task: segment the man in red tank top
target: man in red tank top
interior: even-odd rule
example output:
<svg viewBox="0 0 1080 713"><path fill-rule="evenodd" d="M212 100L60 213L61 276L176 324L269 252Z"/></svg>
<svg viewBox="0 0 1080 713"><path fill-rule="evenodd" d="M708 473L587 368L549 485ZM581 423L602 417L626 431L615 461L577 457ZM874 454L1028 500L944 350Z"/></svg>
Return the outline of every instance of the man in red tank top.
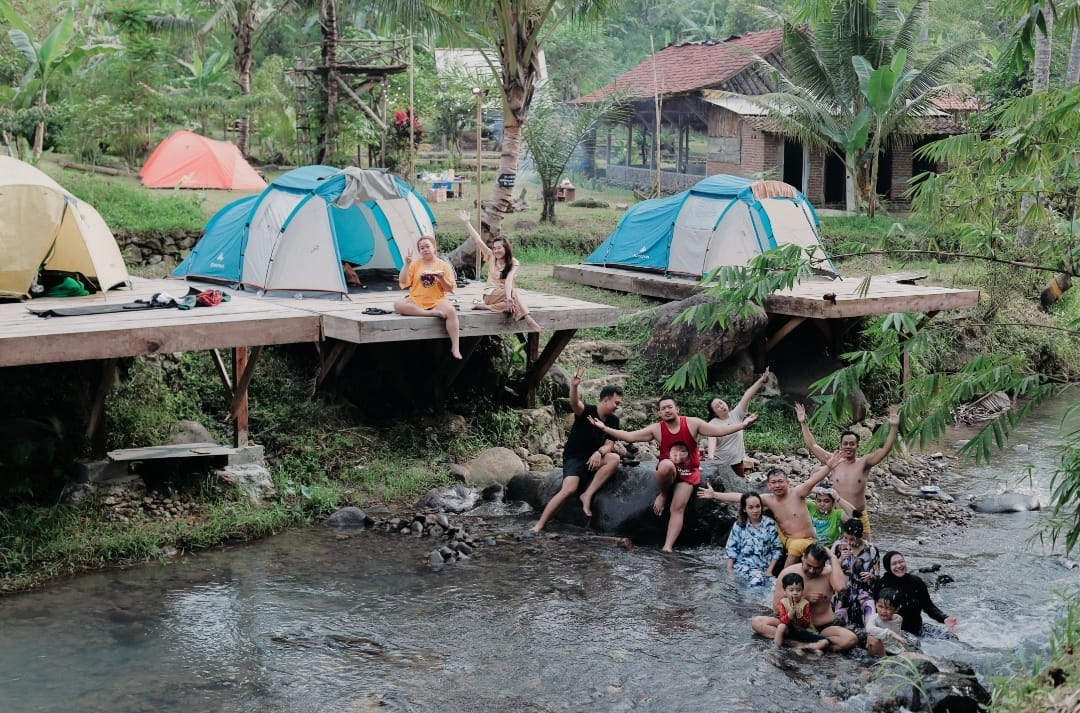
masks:
<svg viewBox="0 0 1080 713"><path fill-rule="evenodd" d="M654 502L653 510L658 516L662 516L666 508L669 512L669 519L663 551L671 552L682 529L686 506L697 485L679 477L679 470L688 470L697 474L700 483L698 441L698 436L724 436L744 429L757 420L757 414L750 414L741 423L729 425L711 424L697 417L683 417L679 415L679 408L673 396L665 395L658 401L659 422L633 432L609 428L597 419L590 418L591 423L613 439L628 442L656 441L660 447L656 476L659 493ZM687 461L676 466L670 455L671 447L681 441L688 451Z"/></svg>

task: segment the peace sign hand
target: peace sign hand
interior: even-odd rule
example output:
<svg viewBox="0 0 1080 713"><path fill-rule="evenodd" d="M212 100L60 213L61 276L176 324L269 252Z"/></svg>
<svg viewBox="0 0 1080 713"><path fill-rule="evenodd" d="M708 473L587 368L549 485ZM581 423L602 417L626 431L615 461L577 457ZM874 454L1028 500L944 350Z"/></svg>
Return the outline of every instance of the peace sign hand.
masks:
<svg viewBox="0 0 1080 713"><path fill-rule="evenodd" d="M571 378L571 385L576 387L580 385L583 376L585 371L585 367L579 365L576 369L575 374Z"/></svg>

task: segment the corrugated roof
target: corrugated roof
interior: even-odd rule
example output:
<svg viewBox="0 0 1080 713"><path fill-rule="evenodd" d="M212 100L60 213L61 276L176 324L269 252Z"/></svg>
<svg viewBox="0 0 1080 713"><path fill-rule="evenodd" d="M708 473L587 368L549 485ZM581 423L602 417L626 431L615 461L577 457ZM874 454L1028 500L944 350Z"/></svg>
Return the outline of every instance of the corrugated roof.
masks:
<svg viewBox="0 0 1080 713"><path fill-rule="evenodd" d="M752 54L764 57L780 49L783 38L783 28L747 33L720 41L714 40L668 46L600 89L578 99L573 103L591 103L601 101L617 91L625 92L629 99L650 97L658 92L663 95L679 94L710 87L715 87L739 74L753 64Z"/></svg>

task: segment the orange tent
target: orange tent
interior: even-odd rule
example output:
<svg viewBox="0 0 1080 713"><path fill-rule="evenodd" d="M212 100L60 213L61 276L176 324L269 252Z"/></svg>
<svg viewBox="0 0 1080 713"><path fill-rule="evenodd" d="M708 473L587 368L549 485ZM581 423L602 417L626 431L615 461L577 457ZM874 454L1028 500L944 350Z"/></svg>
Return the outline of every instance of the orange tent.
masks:
<svg viewBox="0 0 1080 713"><path fill-rule="evenodd" d="M150 188L182 188L248 190L262 190L267 186L266 182L247 162L233 142L212 140L189 131L181 130L172 134L158 145L139 172L143 185Z"/></svg>

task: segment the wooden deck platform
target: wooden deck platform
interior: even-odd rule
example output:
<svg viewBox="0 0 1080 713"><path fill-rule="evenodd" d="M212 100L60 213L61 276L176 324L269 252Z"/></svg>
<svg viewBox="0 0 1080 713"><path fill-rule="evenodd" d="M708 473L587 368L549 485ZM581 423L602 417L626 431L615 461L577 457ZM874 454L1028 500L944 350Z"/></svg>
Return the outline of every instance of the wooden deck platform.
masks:
<svg viewBox="0 0 1080 713"><path fill-rule="evenodd" d="M189 287L220 287L178 280L133 278L133 288L82 298L41 298L26 302L0 304L0 367L145 355L186 351L312 342L335 339L358 344L380 342L447 338L443 321L437 318L363 314L365 308L374 307L390 311L402 292L396 290L351 295L349 300L336 301L313 299L267 299L229 290L232 300L213 307L198 307L192 310L156 309L104 314L41 318L28 310L129 303L162 292L178 297L186 294ZM534 317L546 331L615 325L619 316L617 308L523 290ZM453 295L460 305L462 337L517 332L518 326L501 314L472 310L473 299L479 299L482 283L471 283Z"/></svg>
<svg viewBox="0 0 1080 713"><path fill-rule="evenodd" d="M359 345L383 342L447 339L443 319L403 316L392 313L392 304L404 294L396 289L354 293L346 300L260 298L247 293L225 290L232 299L212 307L144 309L96 314L42 318L28 311L127 304L163 292L179 299L191 288L222 287L180 280L132 278L132 287L83 298L47 298L0 304L0 367L18 366L92 360L101 362L101 381L96 392L88 433L100 445L104 397L117 358L210 349L224 387L231 414L238 420L235 445L246 446L246 395L261 347L295 343L324 343L319 381L341 370ZM542 354L539 350L539 334L520 335L526 345L525 399L532 400L537 385L578 328L615 325L619 317L617 308L535 292L521 291L542 331L552 333ZM463 351L467 357L480 336L519 332L521 325L501 314L472 309L474 301L479 301L483 284L476 282L457 290L452 298L459 306ZM448 386L465 365L461 360L445 377ZM231 372L218 350L233 349ZM364 314L366 308L386 309L390 314Z"/></svg>
<svg viewBox="0 0 1080 713"><path fill-rule="evenodd" d="M915 284L912 274L874 276L865 295L857 294L863 278L844 278L833 280L818 278L804 281L790 289L775 293L766 299L765 308L769 314L825 319L859 317L897 312L916 312L925 313L976 307L979 301L979 291ZM685 299L701 289L699 281L684 277L667 276L617 268L580 264L554 266L554 277L586 285L671 300ZM825 295L831 295L836 299L825 299Z"/></svg>

